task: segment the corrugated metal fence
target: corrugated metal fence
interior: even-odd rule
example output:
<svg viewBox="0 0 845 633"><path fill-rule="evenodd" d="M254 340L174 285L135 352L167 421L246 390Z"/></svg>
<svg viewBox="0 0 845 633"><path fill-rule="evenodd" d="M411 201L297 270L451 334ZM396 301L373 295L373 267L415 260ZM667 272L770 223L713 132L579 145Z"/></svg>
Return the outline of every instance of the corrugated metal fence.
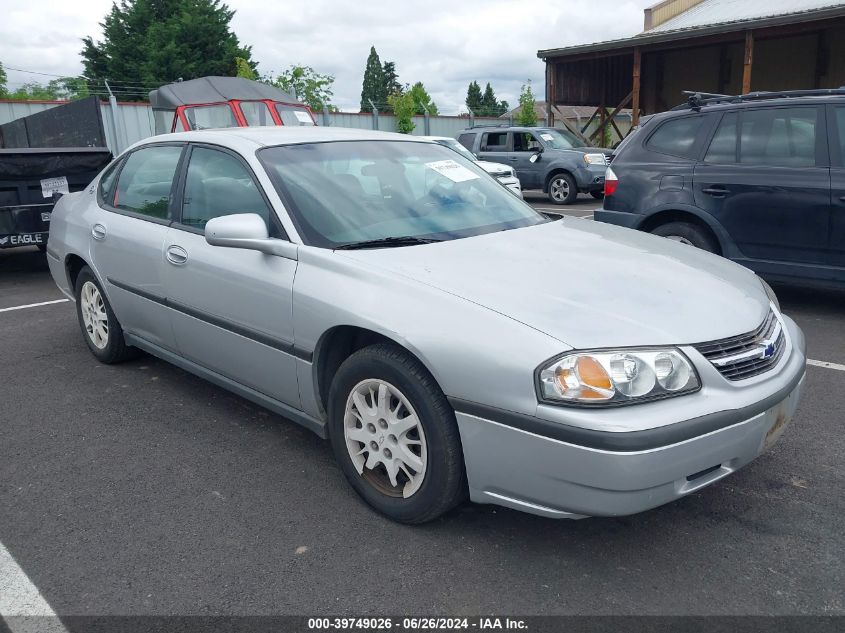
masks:
<svg viewBox="0 0 845 633"><path fill-rule="evenodd" d="M145 103L119 103L115 117L109 103L102 103L101 106L108 146L116 155L130 145L154 134L154 123L151 106ZM394 115L380 114L377 119L370 113L329 113L315 112L318 125L367 129L378 129L384 131L396 131L396 123ZM0 125L13 120L60 105L63 102L54 102L0 101ZM469 118L454 116L430 116L429 121L429 135L455 137L459 131L471 126ZM425 116L415 116L413 135L425 135ZM503 119L475 117L475 124L488 123L494 124L507 123Z"/></svg>

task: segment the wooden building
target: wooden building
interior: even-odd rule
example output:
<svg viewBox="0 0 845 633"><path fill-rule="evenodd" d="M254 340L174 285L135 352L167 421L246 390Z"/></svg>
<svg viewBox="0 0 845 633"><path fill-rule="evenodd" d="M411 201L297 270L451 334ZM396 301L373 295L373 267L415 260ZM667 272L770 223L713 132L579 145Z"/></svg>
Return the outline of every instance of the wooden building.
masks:
<svg viewBox="0 0 845 633"><path fill-rule="evenodd" d="M845 3L826 0L664 0L644 10L644 32L629 38L569 47L540 50L537 55L546 62L546 100L553 106L557 104L592 106L600 122L599 130L612 123L611 113L629 106L633 111L631 124L636 125L640 115L663 111L684 101L683 90L724 94L797 89L845 87Z"/></svg>

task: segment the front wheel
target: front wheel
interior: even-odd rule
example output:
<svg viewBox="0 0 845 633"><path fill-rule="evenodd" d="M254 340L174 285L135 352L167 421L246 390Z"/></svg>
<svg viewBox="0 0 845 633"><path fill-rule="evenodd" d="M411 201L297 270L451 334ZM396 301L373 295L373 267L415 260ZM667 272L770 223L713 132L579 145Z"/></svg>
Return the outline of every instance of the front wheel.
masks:
<svg viewBox="0 0 845 633"><path fill-rule="evenodd" d="M549 182L548 195L551 202L558 205L566 205L571 204L576 200L578 193L577 183L571 175L564 173L553 175Z"/></svg>
<svg viewBox="0 0 845 633"><path fill-rule="evenodd" d="M135 356L139 350L127 345L124 340L123 331L98 281L89 267L85 265L79 273L75 285L75 293L77 313L84 340L95 357L102 362L108 364L117 363Z"/></svg>
<svg viewBox="0 0 845 633"><path fill-rule="evenodd" d="M650 231L655 235L660 236L689 245L693 246L712 253L716 252L717 248L715 243L711 236L702 228L694 224L687 222L671 222L659 226Z"/></svg>
<svg viewBox="0 0 845 633"><path fill-rule="evenodd" d="M363 349L350 356L340 367L331 386L329 398L329 434L334 454L346 478L359 495L374 508L396 521L411 524L429 521L448 511L463 499L466 488L461 446L454 413L433 377L420 362L400 348L389 344L379 344Z"/></svg>

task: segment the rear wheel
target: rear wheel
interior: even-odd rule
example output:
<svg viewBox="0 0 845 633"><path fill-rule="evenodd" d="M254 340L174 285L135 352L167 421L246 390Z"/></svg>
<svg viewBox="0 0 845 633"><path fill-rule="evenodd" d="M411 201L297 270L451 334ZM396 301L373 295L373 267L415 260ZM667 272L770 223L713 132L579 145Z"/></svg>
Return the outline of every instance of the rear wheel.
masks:
<svg viewBox="0 0 845 633"><path fill-rule="evenodd" d="M84 340L95 357L102 362L109 364L121 362L137 355L138 350L125 344L123 332L99 283L89 267L85 265L78 274L75 287L77 313Z"/></svg>
<svg viewBox="0 0 845 633"><path fill-rule="evenodd" d="M577 184L571 175L564 173L560 173L552 176L549 182L548 192L548 196L551 202L555 204L562 205L572 204L577 198L578 192Z"/></svg>
<svg viewBox="0 0 845 633"><path fill-rule="evenodd" d="M699 248L706 251L715 253L717 249L715 241L709 233L704 229L694 224L687 222L672 222L655 227L651 232L655 235L661 236L676 241Z"/></svg>
<svg viewBox="0 0 845 633"><path fill-rule="evenodd" d="M389 344L379 344L357 351L341 365L332 384L329 397L329 433L333 451L346 478L359 495L374 508L396 521L412 524L430 521L457 505L465 495L465 482L461 447L454 413L433 377L420 362L400 348Z"/></svg>

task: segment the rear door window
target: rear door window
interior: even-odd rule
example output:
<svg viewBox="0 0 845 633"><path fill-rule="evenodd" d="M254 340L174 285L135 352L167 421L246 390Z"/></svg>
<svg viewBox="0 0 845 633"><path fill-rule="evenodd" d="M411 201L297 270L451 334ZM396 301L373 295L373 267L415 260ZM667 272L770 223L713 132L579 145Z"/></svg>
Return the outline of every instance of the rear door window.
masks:
<svg viewBox="0 0 845 633"><path fill-rule="evenodd" d="M668 120L660 125L652 134L646 143L646 148L655 152L686 158L693 158L699 154L699 141L704 121L704 116L684 116Z"/></svg>
<svg viewBox="0 0 845 633"><path fill-rule="evenodd" d="M765 108L743 111L741 118L741 130L739 151L740 163L745 164L790 167L812 167L816 165L816 130L818 111L815 106L809 107L777 108Z"/></svg>
<svg viewBox="0 0 845 633"><path fill-rule="evenodd" d="M127 159L120 173L113 203L116 208L156 219L167 219L174 178L182 151L182 146L163 145L143 148L131 153Z"/></svg>
<svg viewBox="0 0 845 633"><path fill-rule="evenodd" d="M503 152L508 151L508 132L489 132L482 135L482 151L493 152Z"/></svg>

